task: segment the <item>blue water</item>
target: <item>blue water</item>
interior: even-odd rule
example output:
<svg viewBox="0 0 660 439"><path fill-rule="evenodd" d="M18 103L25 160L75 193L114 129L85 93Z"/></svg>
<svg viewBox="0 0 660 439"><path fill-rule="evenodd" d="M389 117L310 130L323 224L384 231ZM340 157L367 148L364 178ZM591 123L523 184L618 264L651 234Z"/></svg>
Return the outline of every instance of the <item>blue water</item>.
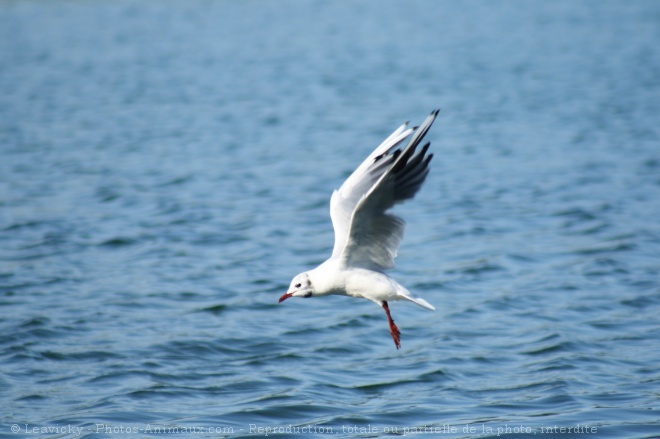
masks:
<svg viewBox="0 0 660 439"><path fill-rule="evenodd" d="M155 0L80 1L36 0L0 2L0 437L8 437L393 437L535 437L647 438L660 436L660 5L655 1L468 2L363 0L354 2ZM406 119L418 124L436 106L443 109L428 137L435 155L429 178L416 199L397 210L409 223L393 277L438 308L434 313L404 302L389 305L402 333L402 350L394 349L383 311L372 303L338 296L276 303L294 275L323 261L331 251L333 235L327 209L330 194L375 146Z"/></svg>

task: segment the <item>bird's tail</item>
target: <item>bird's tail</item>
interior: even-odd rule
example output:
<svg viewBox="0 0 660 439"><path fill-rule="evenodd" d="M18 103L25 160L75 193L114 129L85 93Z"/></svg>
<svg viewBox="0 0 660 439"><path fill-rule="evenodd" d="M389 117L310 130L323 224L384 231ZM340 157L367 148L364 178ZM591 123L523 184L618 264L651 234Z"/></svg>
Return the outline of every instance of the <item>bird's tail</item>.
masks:
<svg viewBox="0 0 660 439"><path fill-rule="evenodd" d="M434 311L435 307L422 298L414 297L411 295L404 295L405 299L410 301L426 309Z"/></svg>
<svg viewBox="0 0 660 439"><path fill-rule="evenodd" d="M414 303L426 309L434 311L435 307L430 304L425 300L421 298L413 296L413 294L408 290L393 279L389 278L395 288L397 293L397 295L400 299L398 300L404 299Z"/></svg>

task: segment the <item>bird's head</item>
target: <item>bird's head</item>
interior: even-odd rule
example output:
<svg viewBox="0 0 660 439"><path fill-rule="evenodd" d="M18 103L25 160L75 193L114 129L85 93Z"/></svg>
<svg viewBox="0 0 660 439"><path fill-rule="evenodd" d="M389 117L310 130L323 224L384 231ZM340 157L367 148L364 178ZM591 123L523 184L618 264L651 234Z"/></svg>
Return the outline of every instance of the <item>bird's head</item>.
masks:
<svg viewBox="0 0 660 439"><path fill-rule="evenodd" d="M303 297L307 298L312 296L315 292L309 276L308 272L304 272L294 277L289 287L288 292L281 296L279 300L279 303L291 297Z"/></svg>

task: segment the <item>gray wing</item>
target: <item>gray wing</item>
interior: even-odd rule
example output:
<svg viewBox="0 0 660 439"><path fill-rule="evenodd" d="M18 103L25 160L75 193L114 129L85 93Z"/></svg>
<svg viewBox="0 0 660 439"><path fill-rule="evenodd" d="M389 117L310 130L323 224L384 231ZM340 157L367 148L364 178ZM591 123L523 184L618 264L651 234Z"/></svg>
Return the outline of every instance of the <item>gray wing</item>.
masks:
<svg viewBox="0 0 660 439"><path fill-rule="evenodd" d="M331 197L331 216L335 233L335 242L332 257L343 257L349 266L360 266L382 270L392 268L403 233L405 223L401 218L385 212L392 207L413 197L421 187L429 171L428 166L433 154L426 154L430 143L425 144L418 152L417 149L436 117L439 110L435 110L426 119L419 128L407 128L407 124L402 125L377 148L370 155ZM402 149L398 147L410 136L407 145Z"/></svg>

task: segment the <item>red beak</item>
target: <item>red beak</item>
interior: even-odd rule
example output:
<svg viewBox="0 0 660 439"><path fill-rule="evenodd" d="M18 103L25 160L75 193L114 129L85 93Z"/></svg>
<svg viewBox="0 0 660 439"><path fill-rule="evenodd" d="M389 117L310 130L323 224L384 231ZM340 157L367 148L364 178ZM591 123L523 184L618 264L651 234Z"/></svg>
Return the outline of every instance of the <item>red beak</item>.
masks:
<svg viewBox="0 0 660 439"><path fill-rule="evenodd" d="M279 303L280 303L289 298L293 296L293 293L288 293L288 292L281 296L278 302Z"/></svg>

